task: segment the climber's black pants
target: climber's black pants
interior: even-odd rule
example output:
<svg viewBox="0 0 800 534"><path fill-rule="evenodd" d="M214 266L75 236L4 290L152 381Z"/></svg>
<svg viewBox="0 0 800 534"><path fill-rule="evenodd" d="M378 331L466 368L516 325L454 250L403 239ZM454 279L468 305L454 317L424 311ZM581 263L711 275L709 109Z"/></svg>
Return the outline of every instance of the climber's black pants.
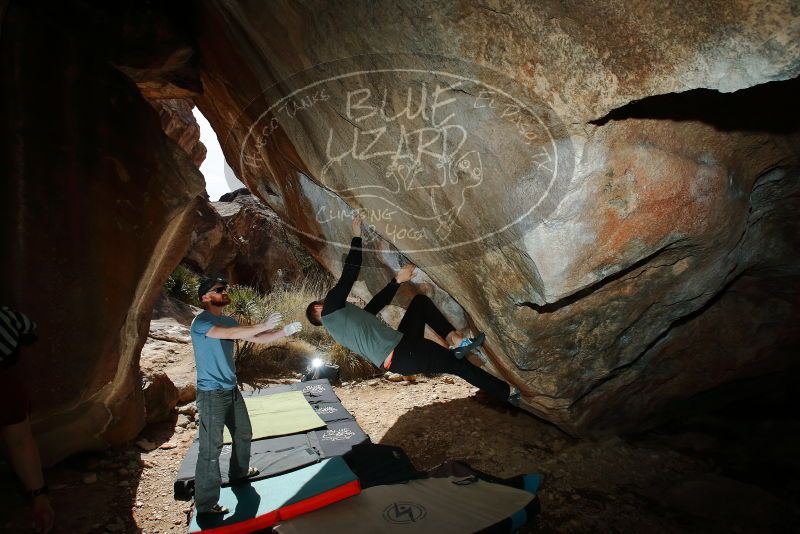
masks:
<svg viewBox="0 0 800 534"><path fill-rule="evenodd" d="M417 295L412 301L397 329L404 334L401 340L394 350L390 370L403 375L410 375L420 373L446 373L458 376L489 394L501 400L507 400L510 390L508 384L468 362L466 358L457 360L452 351L433 341L424 338L424 330L426 323L444 339L455 329L427 296Z"/></svg>

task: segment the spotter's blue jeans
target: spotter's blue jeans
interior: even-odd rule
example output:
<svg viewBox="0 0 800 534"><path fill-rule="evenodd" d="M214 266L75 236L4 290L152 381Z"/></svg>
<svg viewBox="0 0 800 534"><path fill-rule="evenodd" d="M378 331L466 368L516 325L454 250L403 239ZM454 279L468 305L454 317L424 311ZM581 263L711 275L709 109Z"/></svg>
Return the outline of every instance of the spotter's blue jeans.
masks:
<svg viewBox="0 0 800 534"><path fill-rule="evenodd" d="M229 475L230 480L246 477L249 466L252 432L251 424L244 400L238 388L226 390L197 391L197 405L199 413L199 451L195 474L195 505L197 512L209 512L218 501L220 493L221 479L219 460L223 445L223 427L227 426L232 437L232 448L230 460Z"/></svg>

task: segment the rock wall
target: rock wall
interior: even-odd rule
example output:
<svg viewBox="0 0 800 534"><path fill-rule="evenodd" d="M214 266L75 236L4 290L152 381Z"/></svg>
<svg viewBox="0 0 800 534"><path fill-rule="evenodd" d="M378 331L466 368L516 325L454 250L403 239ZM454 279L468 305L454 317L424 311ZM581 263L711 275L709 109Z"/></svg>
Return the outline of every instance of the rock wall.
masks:
<svg viewBox="0 0 800 534"><path fill-rule="evenodd" d="M33 403L33 421L44 462L48 465L74 452L123 444L140 432L145 420L138 361L154 302L166 278L185 252L192 223L191 201L205 189L202 177L186 154L162 133L158 117L131 80L113 68L105 54L109 49L98 45L91 20L79 9L32 3L5 3L0 11L0 87L3 179L0 183L0 224L4 251L3 300L32 316L39 324L40 340L22 355L20 367Z"/></svg>
<svg viewBox="0 0 800 534"><path fill-rule="evenodd" d="M211 205L219 215L225 225L227 234L235 246L236 255L227 267L228 277L231 283L251 286L267 293L273 286L296 282L307 276L312 277L319 272L320 268L316 261L308 255L292 233L287 232L286 227L274 212L252 195L240 195L230 202L215 202Z"/></svg>
<svg viewBox="0 0 800 534"><path fill-rule="evenodd" d="M194 271L200 273L225 273L236 258L236 246L223 220L210 201L204 199L197 199L196 204L197 224L192 228L190 243L185 256L182 261Z"/></svg>
<svg viewBox="0 0 800 534"><path fill-rule="evenodd" d="M163 131L172 139L188 154L195 165L199 168L205 159L207 152L205 145L200 140L200 128L192 112L194 105L192 100L187 98L183 99L163 98L165 99L150 100L151 105L155 108L159 115Z"/></svg>
<svg viewBox="0 0 800 534"><path fill-rule="evenodd" d="M486 332L494 371L523 389L526 408L574 432L602 434L641 428L652 414L679 400L729 381L795 365L787 351L798 339L793 288L797 288L798 118L793 99L800 70L800 16L790 2L667 2L633 5L615 2L428 2L307 2L271 4L207 2L199 9L195 29L204 92L196 102L218 133L227 157L241 179L289 224L319 261L336 273L348 240L347 210L362 208L375 228L371 240L373 269L365 268L366 294L383 286L398 249L459 304L470 323ZM728 343L727 331L755 336L750 343ZM740 305L760 313L736 313Z"/></svg>
<svg viewBox="0 0 800 534"><path fill-rule="evenodd" d="M639 429L694 395L736 380L795 369L798 309L798 91L800 16L791 1L623 4L618 2L415 2L211 2L160 5L9 2L0 7L0 86L3 181L0 225L8 258L3 290L10 302L39 320L43 336L20 363L34 399L36 429L47 463L76 451L123 443L145 424L138 361L153 303L168 274L203 230L203 181L188 155L162 132L158 114L143 99L193 99L214 126L231 166L316 260L337 275L349 240L349 211L359 207L372 227L358 297L373 295L406 258L421 267L414 289L432 295L455 323L487 331L491 371L522 387L526 408L574 433L601 434ZM211 244L224 241L216 221L207 221ZM226 253L198 257L197 262L224 264ZM402 305L412 293L406 288L396 301Z"/></svg>
<svg viewBox="0 0 800 534"><path fill-rule="evenodd" d="M257 198L249 194L229 195L234 196L230 202L209 202L199 198L196 204L197 223L192 230L191 241L186 255L182 261L198 273L225 275L230 283L250 286L267 293L273 286L297 282L305 278L327 278L327 272L308 254L294 234L288 231L277 215Z"/></svg>

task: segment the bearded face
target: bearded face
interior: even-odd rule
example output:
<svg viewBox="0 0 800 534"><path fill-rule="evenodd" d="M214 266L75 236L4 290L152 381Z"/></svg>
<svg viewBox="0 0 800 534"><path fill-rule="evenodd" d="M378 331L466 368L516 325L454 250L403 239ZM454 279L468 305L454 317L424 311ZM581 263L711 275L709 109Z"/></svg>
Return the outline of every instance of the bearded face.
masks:
<svg viewBox="0 0 800 534"><path fill-rule="evenodd" d="M202 297L203 304L221 307L223 307L230 304L230 298L227 293L227 287L220 284L212 289ZM217 291L223 291L220 293Z"/></svg>

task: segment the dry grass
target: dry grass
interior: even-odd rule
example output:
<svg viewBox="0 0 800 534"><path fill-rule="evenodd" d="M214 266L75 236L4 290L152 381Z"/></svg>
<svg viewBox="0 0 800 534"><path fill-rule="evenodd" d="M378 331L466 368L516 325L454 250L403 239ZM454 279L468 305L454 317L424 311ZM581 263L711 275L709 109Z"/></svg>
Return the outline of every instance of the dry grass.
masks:
<svg viewBox="0 0 800 534"><path fill-rule="evenodd" d="M300 283L287 285L274 290L263 297L263 304L271 313L278 312L282 314L286 322L300 321L303 327L302 331L294 336L316 346L323 348L335 343L328 333L324 328L312 325L305 316L305 310L310 302L323 298L328 289L322 280L315 279L306 279Z"/></svg>
<svg viewBox="0 0 800 534"><path fill-rule="evenodd" d="M327 362L338 365L340 370L340 379L345 381L357 379L371 378L382 373L381 371L365 359L341 345L334 342L327 352L327 358L323 357Z"/></svg>

